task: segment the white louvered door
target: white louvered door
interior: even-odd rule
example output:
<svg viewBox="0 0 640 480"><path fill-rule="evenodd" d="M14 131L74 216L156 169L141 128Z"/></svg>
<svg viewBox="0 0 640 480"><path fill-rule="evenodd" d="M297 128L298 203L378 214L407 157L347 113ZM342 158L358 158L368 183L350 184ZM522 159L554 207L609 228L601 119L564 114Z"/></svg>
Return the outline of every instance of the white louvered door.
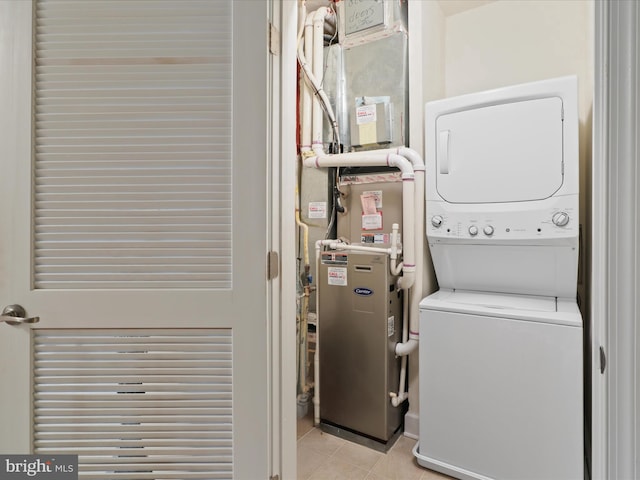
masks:
<svg viewBox="0 0 640 480"><path fill-rule="evenodd" d="M0 323L0 453L79 454L80 479L164 479L267 478L269 444L267 258L268 78L266 39L268 2L219 0L1 0L0 11L0 305L19 304L40 322L14 326Z"/></svg>

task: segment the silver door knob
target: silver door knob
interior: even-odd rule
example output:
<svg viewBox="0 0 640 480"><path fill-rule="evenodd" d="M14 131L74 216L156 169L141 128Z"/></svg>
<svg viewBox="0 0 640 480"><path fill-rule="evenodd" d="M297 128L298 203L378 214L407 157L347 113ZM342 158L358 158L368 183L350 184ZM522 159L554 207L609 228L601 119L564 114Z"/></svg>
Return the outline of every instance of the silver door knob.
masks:
<svg viewBox="0 0 640 480"><path fill-rule="evenodd" d="M13 304L5 307L0 317L0 320L10 325L17 325L25 323L27 324L31 324L39 322L39 317L27 317L26 311L21 305Z"/></svg>

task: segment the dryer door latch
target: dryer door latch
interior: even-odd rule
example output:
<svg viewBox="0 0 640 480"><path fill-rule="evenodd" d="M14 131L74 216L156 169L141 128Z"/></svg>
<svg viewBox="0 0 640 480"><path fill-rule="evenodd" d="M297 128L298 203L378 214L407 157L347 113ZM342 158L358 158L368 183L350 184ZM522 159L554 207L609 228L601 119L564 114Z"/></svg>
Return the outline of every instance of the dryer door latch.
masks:
<svg viewBox="0 0 640 480"><path fill-rule="evenodd" d="M604 374L606 367L606 356L605 351L603 346L599 346L600 362L600 370L601 374Z"/></svg>

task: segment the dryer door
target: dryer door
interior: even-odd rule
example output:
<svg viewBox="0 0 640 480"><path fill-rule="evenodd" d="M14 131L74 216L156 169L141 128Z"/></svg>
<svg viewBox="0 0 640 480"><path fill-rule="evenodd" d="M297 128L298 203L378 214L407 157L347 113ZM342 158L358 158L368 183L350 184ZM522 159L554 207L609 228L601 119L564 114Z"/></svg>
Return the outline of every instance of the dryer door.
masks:
<svg viewBox="0 0 640 480"><path fill-rule="evenodd" d="M563 126L562 101L558 96L487 106L441 115L436 120L436 138L437 146L436 159L437 189L439 194L445 201L453 203L495 203L539 200L551 197L561 186L563 181Z"/></svg>

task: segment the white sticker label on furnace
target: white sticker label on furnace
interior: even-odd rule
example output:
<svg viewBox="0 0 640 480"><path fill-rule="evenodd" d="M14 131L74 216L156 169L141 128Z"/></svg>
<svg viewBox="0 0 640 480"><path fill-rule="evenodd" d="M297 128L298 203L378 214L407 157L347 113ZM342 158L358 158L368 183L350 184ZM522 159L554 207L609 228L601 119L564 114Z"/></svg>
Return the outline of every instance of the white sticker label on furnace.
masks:
<svg viewBox="0 0 640 480"><path fill-rule="evenodd" d="M327 218L327 206L326 202L310 202L308 205L308 218L317 219L323 219Z"/></svg>
<svg viewBox="0 0 640 480"><path fill-rule="evenodd" d="M347 269L343 267L328 267L328 284L330 285L347 286Z"/></svg>
<svg viewBox="0 0 640 480"><path fill-rule="evenodd" d="M383 228L383 218L381 212L376 212L378 213L367 215L362 215L362 230L379 230Z"/></svg>
<svg viewBox="0 0 640 480"><path fill-rule="evenodd" d="M395 333L395 316L390 316L392 317L388 317L388 337L392 337Z"/></svg>

